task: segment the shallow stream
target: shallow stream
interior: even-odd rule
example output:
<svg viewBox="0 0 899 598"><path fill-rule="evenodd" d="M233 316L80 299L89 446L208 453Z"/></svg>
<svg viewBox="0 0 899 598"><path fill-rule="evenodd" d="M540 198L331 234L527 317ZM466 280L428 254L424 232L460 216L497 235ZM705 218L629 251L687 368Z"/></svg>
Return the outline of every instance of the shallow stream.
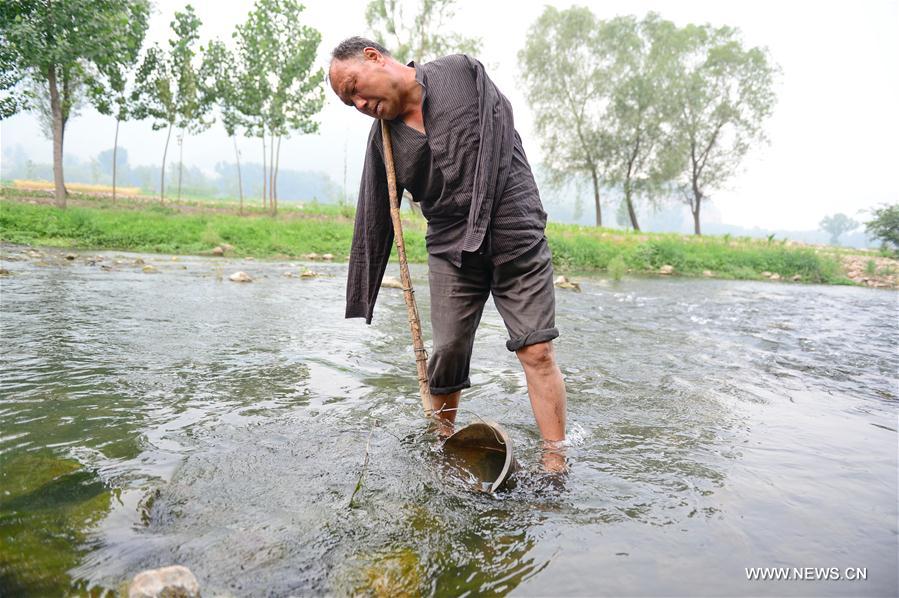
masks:
<svg viewBox="0 0 899 598"><path fill-rule="evenodd" d="M29 257L23 248L5 246L0 264L12 274L1 279L0 439L0 595L39 595L115 588L141 569L184 564L197 575L206 595L378 594L571 596L822 595L897 595L897 293L859 288L694 279L579 277L582 293L557 289L557 355L569 390L570 474L561 482L541 474L539 443L520 365L504 347L506 332L490 301L476 339L471 390L464 393L460 421L497 420L510 431L522 468L516 489L493 496L475 493L443 474L433 432L423 423L402 292L383 288L372 326L343 318L346 264L306 263L321 276L301 279L302 263L116 254L80 254L73 260ZM865 568L866 581L748 581L749 567ZM426 268L412 268L423 320L430 315ZM249 285L229 282L226 276L241 269L255 278ZM350 506L370 437L369 460L361 488Z"/></svg>

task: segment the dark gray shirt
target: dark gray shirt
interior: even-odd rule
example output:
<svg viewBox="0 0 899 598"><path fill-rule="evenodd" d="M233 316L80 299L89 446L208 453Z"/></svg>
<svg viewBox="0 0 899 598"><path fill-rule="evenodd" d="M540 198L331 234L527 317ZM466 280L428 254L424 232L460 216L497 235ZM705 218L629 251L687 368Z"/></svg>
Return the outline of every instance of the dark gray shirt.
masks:
<svg viewBox="0 0 899 598"><path fill-rule="evenodd" d="M428 225L426 240L428 252L460 266L463 252L486 252L497 266L518 256L537 244L544 236L546 217L520 138L514 128L511 106L489 78L479 62L465 55L451 55L423 65L415 65L416 79L423 88L422 109L426 135L398 120L390 123L399 196L406 187L421 206ZM369 138L358 201L348 277L346 317L365 317L370 324L377 293L389 258L393 237L389 208L380 121L374 122Z"/></svg>

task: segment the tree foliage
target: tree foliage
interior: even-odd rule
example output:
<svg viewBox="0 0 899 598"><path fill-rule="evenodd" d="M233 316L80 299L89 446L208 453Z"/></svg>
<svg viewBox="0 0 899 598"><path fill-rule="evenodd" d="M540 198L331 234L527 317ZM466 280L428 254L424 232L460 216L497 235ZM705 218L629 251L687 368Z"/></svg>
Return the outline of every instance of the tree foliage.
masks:
<svg viewBox="0 0 899 598"><path fill-rule="evenodd" d="M685 158L685 166L679 181L679 188L694 217L694 233L701 234L700 213L702 202L708 199L711 191L721 188L736 172L742 160L754 143L765 141L763 126L766 119L772 113L776 100L773 85L778 69L771 61L766 49L757 47L745 49L739 39L739 31L733 28L690 24L678 32L676 70L673 74L675 100L678 108L673 130Z"/></svg>
<svg viewBox="0 0 899 598"><path fill-rule="evenodd" d="M610 81L608 75L608 61L598 31L600 25L588 8L576 7L561 11L548 6L528 31L525 47L518 54L527 99L535 115L535 127L542 144L547 169L552 183L559 186L570 177L589 176L593 185L597 227L603 224L600 199L601 176L604 166L602 140L607 138L603 116L609 103Z"/></svg>
<svg viewBox="0 0 899 598"><path fill-rule="evenodd" d="M208 96L202 93L199 84L199 63L198 47L201 22L191 5L187 5L183 11L178 11L170 25L172 36L168 42L168 49L164 50L157 43L148 49L137 72L134 114L137 119L151 118L153 131L167 128L167 136L163 154L160 190L160 200L164 202L165 192L164 185L167 153L172 129L177 128L183 132L198 133L212 124L206 117L209 111Z"/></svg>
<svg viewBox="0 0 899 598"><path fill-rule="evenodd" d="M376 41L388 48L397 60L404 63L414 60L418 62L426 62L445 55L455 53L464 53L475 54L480 50L481 40L446 31L449 22L453 17L456 0L371 0L366 7L366 22Z"/></svg>
<svg viewBox="0 0 899 598"><path fill-rule="evenodd" d="M858 227L859 223L843 213L838 213L833 215L829 215L822 219L819 225L820 229L831 235L831 244L835 245L839 245L839 238L843 233L848 232Z"/></svg>
<svg viewBox="0 0 899 598"><path fill-rule="evenodd" d="M635 203L638 198L653 205L677 192L690 204L698 235L701 202L730 178L753 143L764 140L762 127L774 104L773 81L776 71L763 48L744 49L734 28L688 25L682 29L652 13L640 20L630 16L598 21L589 9L576 7L561 11L549 6L530 28L524 49L519 53L522 77L553 184L589 175L593 184L598 226L602 224L600 192L602 185L621 189L631 225L639 231Z"/></svg>
<svg viewBox="0 0 899 598"><path fill-rule="evenodd" d="M884 205L872 211L873 219L866 223L866 233L870 236L881 241L885 250L890 248L899 256L899 204Z"/></svg>
<svg viewBox="0 0 899 598"><path fill-rule="evenodd" d="M602 120L604 124L602 148L607 182L621 188L630 223L634 230L640 231L635 205L638 195L655 204L667 190L666 185L677 173L680 161L674 142L672 122L677 107L671 96L673 64L677 57L672 41L676 31L674 24L651 12L640 22L634 17L620 17L600 23L601 50L609 63L605 70L609 85L609 103Z"/></svg>
<svg viewBox="0 0 899 598"><path fill-rule="evenodd" d="M315 57L321 37L317 30L302 23L301 14L305 7L294 0L257 0L245 22L237 27L234 36L236 47L234 62L234 106L242 117L239 121L249 135L263 139L263 155L266 147L265 141L268 136L267 200L273 213L277 210L276 186L278 159L275 153L275 143L280 147L280 139L295 131L306 134L317 132L319 125L315 117L324 105L324 69L315 67Z"/></svg>
<svg viewBox="0 0 899 598"><path fill-rule="evenodd" d="M58 204L64 207L66 195L62 165L66 104L70 106L76 91L76 82L83 81L85 71L97 65L104 65L126 52L133 41L130 37L131 22L146 10L146 0L8 0L0 4L0 59L5 73L0 79L3 114L7 116L28 103L15 83L21 76L45 83L53 123L55 191Z"/></svg>

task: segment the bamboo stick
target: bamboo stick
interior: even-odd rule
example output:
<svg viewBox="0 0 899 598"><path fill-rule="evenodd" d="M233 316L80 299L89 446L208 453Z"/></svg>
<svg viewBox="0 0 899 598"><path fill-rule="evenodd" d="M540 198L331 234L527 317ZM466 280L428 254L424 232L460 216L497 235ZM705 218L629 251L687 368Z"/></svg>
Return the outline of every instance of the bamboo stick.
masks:
<svg viewBox="0 0 899 598"><path fill-rule="evenodd" d="M416 362L420 395L426 418L432 416L432 405L427 370L427 354L424 348L421 333L421 325L407 260L396 187L396 181L390 132L386 121L381 120L381 127L383 139L385 163L387 176L391 215L400 265L400 271Z"/></svg>

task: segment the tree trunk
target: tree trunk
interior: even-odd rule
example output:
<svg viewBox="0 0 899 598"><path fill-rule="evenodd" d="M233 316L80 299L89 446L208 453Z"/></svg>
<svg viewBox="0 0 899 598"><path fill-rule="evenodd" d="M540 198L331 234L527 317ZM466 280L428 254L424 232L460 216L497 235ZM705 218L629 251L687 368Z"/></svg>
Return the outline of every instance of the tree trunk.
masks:
<svg viewBox="0 0 899 598"><path fill-rule="evenodd" d="M594 192L594 196L596 220L596 227L602 227L602 220L600 200L599 178L595 166L591 170Z"/></svg>
<svg viewBox="0 0 899 598"><path fill-rule="evenodd" d="M236 140L236 135L232 136L234 144L236 158L238 179L239 195L239 213L242 217L243 213L243 202L242 181L240 163L239 157L239 153Z"/></svg>
<svg viewBox="0 0 899 598"><path fill-rule="evenodd" d="M275 211L274 202L274 172L275 166L274 162L275 136L273 132L270 139L269 150L270 155L269 168L269 206L270 212L273 216Z"/></svg>
<svg viewBox="0 0 899 598"><path fill-rule="evenodd" d="M179 145L179 160L178 181L177 196L177 200L180 204L181 198L182 179L183 167L183 151L184 131L183 127L179 136L178 135Z"/></svg>
<svg viewBox="0 0 899 598"><path fill-rule="evenodd" d="M632 226L635 232L639 232L640 230L632 200L631 198L632 194L631 186L629 181L625 181L625 199L629 217Z"/></svg>
<svg viewBox="0 0 899 598"><path fill-rule="evenodd" d="M55 197L57 206L61 208L66 208L66 191L64 183L63 166L63 141L64 127L62 109L59 93L55 64L48 67L47 78L50 96L52 119L54 174Z"/></svg>
<svg viewBox="0 0 899 598"><path fill-rule="evenodd" d="M695 203L695 207L691 211L693 215L694 221L694 231L695 235L701 235L700 220L700 210L701 202L699 197Z"/></svg>
<svg viewBox="0 0 899 598"><path fill-rule="evenodd" d="M278 136L277 148L275 158L274 174L273 185L274 192L273 197L274 201L273 208L273 212L276 216L277 212L278 206L277 182L279 169L280 159L280 152L281 136Z"/></svg>
<svg viewBox="0 0 899 598"><path fill-rule="evenodd" d="M267 208L267 173L266 154L265 133L263 127L262 134L263 156L263 180L262 195L263 209Z"/></svg>
<svg viewBox="0 0 899 598"><path fill-rule="evenodd" d="M697 235L701 235L700 222L700 215L701 201L703 196L700 190L695 175L692 184L694 196L693 203L691 206L691 211L694 218L694 233Z"/></svg>
<svg viewBox="0 0 899 598"><path fill-rule="evenodd" d="M116 201L116 181L117 169L116 171L117 163L117 142L120 122L120 118L117 118L116 123L116 128L114 142L113 160L112 171L112 199L114 204Z"/></svg>
<svg viewBox="0 0 899 598"><path fill-rule="evenodd" d="M160 196L160 202L164 203L165 174L166 168L167 151L168 149L172 127L171 121L168 130L166 144L165 143L164 153L162 161L161 173Z"/></svg>

